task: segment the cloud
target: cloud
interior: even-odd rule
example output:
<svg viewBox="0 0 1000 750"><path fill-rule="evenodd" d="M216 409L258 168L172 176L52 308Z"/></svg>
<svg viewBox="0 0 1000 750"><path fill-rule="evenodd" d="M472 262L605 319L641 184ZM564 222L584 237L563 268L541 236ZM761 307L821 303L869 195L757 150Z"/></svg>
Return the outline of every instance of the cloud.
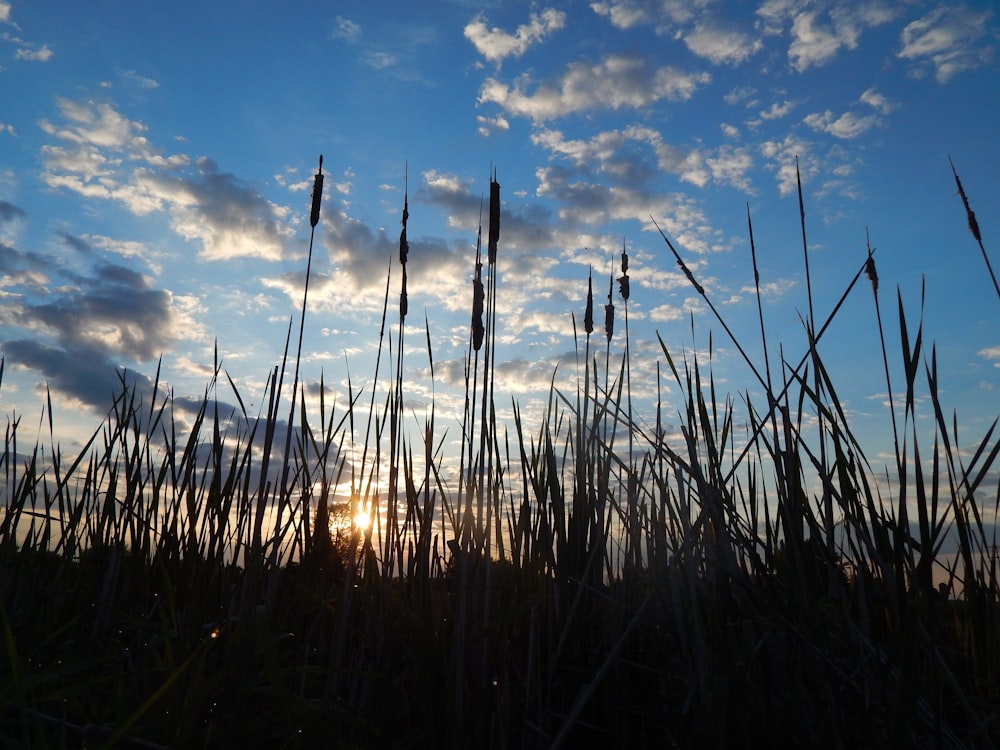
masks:
<svg viewBox="0 0 1000 750"><path fill-rule="evenodd" d="M772 140L766 141L760 145L760 152L765 159L767 168L776 173L780 195L785 196L793 194L797 189L796 170L796 159L798 159L799 170L803 183L819 174L819 165L811 155L811 148L809 143L789 134L782 141Z"/></svg>
<svg viewBox="0 0 1000 750"><path fill-rule="evenodd" d="M335 39L340 39L351 43L355 43L359 42L363 34L362 27L352 20L339 16L334 19L334 28L330 36Z"/></svg>
<svg viewBox="0 0 1000 750"><path fill-rule="evenodd" d="M42 180L51 187L70 190L86 197L117 202L136 216L166 211L172 229L183 239L199 244L203 260L225 260L240 256L276 260L289 255L286 246L295 231L283 221L286 210L267 201L254 187L242 183L235 175L221 172L211 159L200 158L191 170L189 157L182 154L164 155L147 140L145 126L122 115L108 102L58 100L64 123L40 122L41 129L59 141L42 147L44 169Z"/></svg>
<svg viewBox="0 0 1000 750"><path fill-rule="evenodd" d="M10 3L5 0L0 0L0 23L11 23L10 17L11 7Z"/></svg>
<svg viewBox="0 0 1000 750"><path fill-rule="evenodd" d="M788 24L791 40L788 51L788 58L793 68L799 72L828 63L843 49L852 50L856 48L863 32L891 21L898 15L898 9L879 0L834 6L827 12L811 8L809 4L791 0L769 0L756 9L763 33L771 35L782 34Z"/></svg>
<svg viewBox="0 0 1000 750"><path fill-rule="evenodd" d="M518 79L510 86L490 77L486 80L481 88L479 104L495 103L511 114L526 117L537 123L569 114L599 109L640 108L664 99L678 101L688 100L698 87L712 80L708 73L693 74L684 72L672 67L653 68L647 59L629 55L611 55L599 63L591 64L580 62L570 64L562 77L554 83L540 83L531 94L524 92L531 82L526 76Z"/></svg>
<svg viewBox="0 0 1000 750"><path fill-rule="evenodd" d="M883 115L887 115L896 109L897 105L878 92L871 88L864 91L860 97L860 101L871 106Z"/></svg>
<svg viewBox="0 0 1000 750"><path fill-rule="evenodd" d="M489 29L483 15L478 16L465 27L464 34L482 56L490 61L500 63L508 56L521 57L534 43L539 42L552 33L565 27L566 16L564 12L552 9L547 9L539 13L531 13L528 24L520 25L512 35L498 28Z"/></svg>
<svg viewBox="0 0 1000 750"><path fill-rule="evenodd" d="M994 46L980 43L987 34L993 14L992 9L977 12L965 6L954 7L942 5L920 19L907 25L901 33L901 48L897 56L913 63L912 75L924 76L929 68L934 69L935 79L940 83L945 83L960 72L980 67L991 59L995 50Z"/></svg>
<svg viewBox="0 0 1000 750"><path fill-rule="evenodd" d="M15 54L15 59L20 60L39 62L47 62L53 56L53 52L47 45L43 45L35 50L27 47L23 47L17 50Z"/></svg>
<svg viewBox="0 0 1000 750"><path fill-rule="evenodd" d="M994 367L1000 368L1000 345L984 348L977 352L978 356L982 357L992 362Z"/></svg>
<svg viewBox="0 0 1000 750"><path fill-rule="evenodd" d="M25 211L20 207L0 199L0 223L9 223L17 220L24 219L27 215Z"/></svg>
<svg viewBox="0 0 1000 750"><path fill-rule="evenodd" d="M715 64L736 65L746 61L763 47L761 40L752 38L740 31L714 24L699 24L691 32L684 34L683 38L685 43L694 54L708 59Z"/></svg>
<svg viewBox="0 0 1000 750"><path fill-rule="evenodd" d="M393 67L397 64L397 57L391 53L380 51L368 51L362 56L362 60L365 65L376 70L382 70Z"/></svg>
<svg viewBox="0 0 1000 750"><path fill-rule="evenodd" d="M837 116L831 110L827 110L822 113L814 113L805 117L804 121L807 125L815 130L827 133L841 139L852 139L861 135L879 122L877 115L858 116L848 112Z"/></svg>
<svg viewBox="0 0 1000 750"><path fill-rule="evenodd" d="M120 73L121 78L127 83L138 88L150 90L159 88L160 84L156 80L139 74L134 70L125 70Z"/></svg>
<svg viewBox="0 0 1000 750"><path fill-rule="evenodd" d="M497 131L505 131L509 130L510 125L508 120L501 115L491 118L480 115L477 115L477 122L479 123L478 132L485 137Z"/></svg>
<svg viewBox="0 0 1000 750"><path fill-rule="evenodd" d="M669 24L681 24L688 23L703 14L706 8L711 4L711 0L604 0L590 3L590 7L596 14L608 17L612 25L625 31L640 25L656 25L658 32L662 33L668 30Z"/></svg>

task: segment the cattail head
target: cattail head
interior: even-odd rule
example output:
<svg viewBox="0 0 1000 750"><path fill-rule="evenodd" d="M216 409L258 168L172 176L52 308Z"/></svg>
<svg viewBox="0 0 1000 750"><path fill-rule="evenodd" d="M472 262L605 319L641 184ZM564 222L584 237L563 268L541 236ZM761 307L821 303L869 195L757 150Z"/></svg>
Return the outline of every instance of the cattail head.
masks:
<svg viewBox="0 0 1000 750"><path fill-rule="evenodd" d="M625 301L629 300L630 290L629 278L628 274L623 274L618 280L620 287L620 294Z"/></svg>
<svg viewBox="0 0 1000 750"><path fill-rule="evenodd" d="M865 272L871 283L873 291L873 293L877 293L879 281L875 263L872 253L870 249L868 255L865 265Z"/></svg>
<svg viewBox="0 0 1000 750"><path fill-rule="evenodd" d="M589 335L593 332L594 328L593 311L593 297L592 274L588 276L588 292L585 312L584 323L585 332Z"/></svg>
<svg viewBox="0 0 1000 750"><path fill-rule="evenodd" d="M954 165L949 156L949 160L952 169L958 192L962 201L967 214L967 220L969 229L973 236L978 242L982 242L980 230L975 215L970 206L968 199Z"/></svg>
<svg viewBox="0 0 1000 750"><path fill-rule="evenodd" d="M495 180L495 172L490 184L489 220L488 241L488 261L490 265L495 264L496 258L500 227L500 184Z"/></svg>
<svg viewBox="0 0 1000 750"><path fill-rule="evenodd" d="M613 336L614 320L614 314L615 306L609 302L609 304L605 305L605 329L607 340L610 342Z"/></svg>
<svg viewBox="0 0 1000 750"><path fill-rule="evenodd" d="M401 222L402 226L399 242L399 256L401 265L405 268L407 262L409 246L407 236L407 223L409 215L408 208L408 195L404 189L404 205Z"/></svg>
<svg viewBox="0 0 1000 750"><path fill-rule="evenodd" d="M406 270L404 265L403 273L400 297L400 319L403 320L408 312L407 277Z"/></svg>
<svg viewBox="0 0 1000 750"><path fill-rule="evenodd" d="M322 168L323 158L320 154L318 171L314 178L310 217L310 223L311 227L315 228L319 221L324 177L322 173Z"/></svg>
<svg viewBox="0 0 1000 750"><path fill-rule="evenodd" d="M473 284L473 299L472 322L473 348L478 352L482 346L485 330L483 319L485 295L484 287L481 278L482 263L477 261Z"/></svg>

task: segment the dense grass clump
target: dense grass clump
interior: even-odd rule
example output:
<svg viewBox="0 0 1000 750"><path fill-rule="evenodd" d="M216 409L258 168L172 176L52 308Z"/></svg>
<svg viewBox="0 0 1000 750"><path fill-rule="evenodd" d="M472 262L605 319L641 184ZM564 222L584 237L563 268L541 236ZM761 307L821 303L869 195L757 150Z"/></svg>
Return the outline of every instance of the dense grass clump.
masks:
<svg viewBox="0 0 1000 750"><path fill-rule="evenodd" d="M665 234L663 239L756 379L740 396L747 424L736 424L734 396L719 397L710 367L662 348L663 364L681 401L678 435L667 435L661 414L633 414L629 362L629 258L623 251L618 279L625 341L618 364L611 355L615 309L614 271L605 308L605 344L595 343L591 281L574 393L552 387L544 419L527 426L515 404L511 431L498 424L493 381L497 317L500 187L492 174L486 251L475 256L460 457L445 456L432 409L418 432L404 425L406 281L408 206L402 217L399 327L388 355L394 376L338 404L308 403L299 381L303 321L296 354L273 369L260 414L250 414L233 385L237 408L228 414L217 396L219 367L193 420L180 426L169 393L140 391L122 376L122 391L80 455L66 459L53 439L19 453L20 420L10 417L1 456L6 501L0 512L0 745L11 748L124 747L574 747L993 747L1000 738L1000 590L995 530L998 501L996 420L970 451L959 445L940 398L936 354L898 301L903 376L895 376L883 342L883 363L891 403L894 465L885 472L868 463L821 357L823 336L843 305L863 304L856 285L867 274L884 343L877 270L870 248L833 309L820 318L810 291L806 351L777 362L752 360ZM314 188L312 230L319 221L320 170ZM372 513L371 527L351 524L358 513ZM762 352L770 350L761 314Z"/></svg>

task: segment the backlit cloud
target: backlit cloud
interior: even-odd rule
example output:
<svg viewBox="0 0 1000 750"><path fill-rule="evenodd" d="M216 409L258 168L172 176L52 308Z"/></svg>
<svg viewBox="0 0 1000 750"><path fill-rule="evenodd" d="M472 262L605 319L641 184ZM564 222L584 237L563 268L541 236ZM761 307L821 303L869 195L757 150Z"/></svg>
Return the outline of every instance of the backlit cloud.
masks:
<svg viewBox="0 0 1000 750"><path fill-rule="evenodd" d="M654 67L647 59L629 55L612 55L595 64L581 62L571 63L562 77L554 82L539 83L530 93L526 91L532 83L525 75L509 85L490 77L483 84L479 98L479 104L495 103L509 113L540 122L569 114L599 109L617 110L643 107L664 99L678 101L688 100L697 89L711 80L709 73L688 73L672 67Z"/></svg>
<svg viewBox="0 0 1000 750"><path fill-rule="evenodd" d="M88 198L116 201L136 216L165 211L169 216L171 228L183 239L199 244L202 259L223 260L238 257L254 257L273 260L286 256L286 245L294 232L283 220L285 210L264 199L256 189L241 182L235 175L221 172L211 158L196 159L195 170L190 170L190 158L184 154L165 155L149 143L144 124L124 117L109 103L60 99L58 103L64 122L41 121L40 128L59 142L42 146L44 170L42 178L50 187L70 190Z"/></svg>

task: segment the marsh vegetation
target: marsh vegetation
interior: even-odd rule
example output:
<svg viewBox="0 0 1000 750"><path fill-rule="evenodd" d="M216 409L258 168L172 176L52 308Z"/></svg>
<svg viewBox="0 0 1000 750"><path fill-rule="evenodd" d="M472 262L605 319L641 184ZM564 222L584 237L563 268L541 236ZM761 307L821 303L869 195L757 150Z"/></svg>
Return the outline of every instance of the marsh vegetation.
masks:
<svg viewBox="0 0 1000 750"><path fill-rule="evenodd" d="M830 310L814 309L810 278L805 350L754 359L746 351L775 351L761 312L759 344L730 339L754 380L742 393L722 394L704 357L680 355L661 340L663 387L671 387L676 414L633 414L628 327L629 259L622 253L604 311L604 329L594 327L593 280L579 330L575 392L553 386L543 419L528 425L515 404L510 427L497 419L495 389L500 188L491 178L487 233L470 262L471 308L460 455L447 454L433 407L416 427L406 409L406 282L408 205L378 341L392 373L336 403L301 387L302 321L255 412L218 365L192 422L176 421L170 392L158 385L143 393L127 381L82 452L63 456L47 404L49 438L23 450L21 417L9 416L1 462L5 495L0 517L0 743L5 747L565 747L602 744L609 747L992 747L1000 737L1000 589L995 528L999 497L996 422L970 443L942 400L935 347L923 340L921 315L880 290L874 253L859 247L856 273L841 280L839 302ZM891 466L876 466L865 456L822 357L824 336L844 305L871 307L872 335L880 335L892 425ZM665 233L662 239L715 317L707 324L727 338L731 329ZM885 346L884 312L902 343L900 356ZM958 184L975 240L989 260L965 193ZM314 184L313 231L318 225L322 171ZM679 438L662 428L666 418L680 420ZM747 214L754 275L757 249ZM430 328L423 342L434 371ZM738 401L746 422L733 419Z"/></svg>

